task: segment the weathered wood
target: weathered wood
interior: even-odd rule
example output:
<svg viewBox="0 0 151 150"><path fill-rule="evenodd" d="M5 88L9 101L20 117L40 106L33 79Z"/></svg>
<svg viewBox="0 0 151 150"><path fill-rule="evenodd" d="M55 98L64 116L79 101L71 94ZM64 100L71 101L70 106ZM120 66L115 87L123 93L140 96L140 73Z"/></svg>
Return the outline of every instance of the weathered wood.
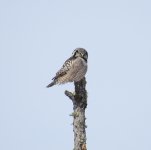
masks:
<svg viewBox="0 0 151 150"><path fill-rule="evenodd" d="M84 77L81 81L77 82L74 83L75 87L75 93L72 93L68 91L65 91L65 95L69 97L72 100L73 104L73 108L74 112L72 113L73 119L73 124L74 140L74 150L87 150L86 145L86 126L85 121L86 119L85 114L85 110L87 106L87 97L86 84L86 80Z"/></svg>

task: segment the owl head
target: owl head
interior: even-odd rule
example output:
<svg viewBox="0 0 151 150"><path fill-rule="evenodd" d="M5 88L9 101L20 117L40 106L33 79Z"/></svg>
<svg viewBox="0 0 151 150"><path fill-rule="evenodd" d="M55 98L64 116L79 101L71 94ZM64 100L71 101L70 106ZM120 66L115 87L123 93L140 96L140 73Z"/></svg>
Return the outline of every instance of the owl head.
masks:
<svg viewBox="0 0 151 150"><path fill-rule="evenodd" d="M73 51L72 56L76 58L76 57L80 57L83 58L87 63L88 56L88 52L83 48L77 48Z"/></svg>

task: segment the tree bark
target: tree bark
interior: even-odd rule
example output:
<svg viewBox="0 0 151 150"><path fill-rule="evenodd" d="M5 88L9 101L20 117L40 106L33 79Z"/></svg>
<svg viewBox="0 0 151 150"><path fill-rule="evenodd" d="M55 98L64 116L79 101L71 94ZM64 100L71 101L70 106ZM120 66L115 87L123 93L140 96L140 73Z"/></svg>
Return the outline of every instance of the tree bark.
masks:
<svg viewBox="0 0 151 150"><path fill-rule="evenodd" d="M81 81L77 82L74 83L75 87L75 93L72 93L68 91L65 91L65 95L69 97L72 101L73 103L73 108L74 112L71 114L73 117L73 124L74 140L74 150L87 150L86 145L86 126L85 121L86 119L85 114L85 110L87 106L87 97L86 84L86 80L84 77Z"/></svg>

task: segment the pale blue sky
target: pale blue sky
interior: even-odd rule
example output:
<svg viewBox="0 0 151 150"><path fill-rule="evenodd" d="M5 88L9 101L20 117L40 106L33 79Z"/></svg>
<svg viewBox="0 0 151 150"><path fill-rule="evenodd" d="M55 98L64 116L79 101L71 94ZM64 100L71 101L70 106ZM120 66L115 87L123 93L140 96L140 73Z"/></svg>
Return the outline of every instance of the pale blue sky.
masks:
<svg viewBox="0 0 151 150"><path fill-rule="evenodd" d="M88 106L86 115L87 117L87 142L88 150L151 150L151 2L148 0L125 0L127 1L111 0L104 1L96 0L91 1L89 0L65 0L61 1L43 0L28 0L24 1L14 0L0 0L0 70L1 68L0 78L0 150L60 150L58 149L71 150L73 146L72 118L68 116L72 111L72 102L63 94L66 89L73 91L73 84L68 84L61 86L57 86L47 89L45 87L72 52L75 48L80 47L87 49L89 56L89 69L87 74Z"/></svg>

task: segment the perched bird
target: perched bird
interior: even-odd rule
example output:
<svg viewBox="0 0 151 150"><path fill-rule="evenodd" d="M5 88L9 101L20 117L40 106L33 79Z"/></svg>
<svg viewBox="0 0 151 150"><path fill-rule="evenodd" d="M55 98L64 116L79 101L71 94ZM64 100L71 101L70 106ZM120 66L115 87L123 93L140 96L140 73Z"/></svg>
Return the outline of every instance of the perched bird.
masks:
<svg viewBox="0 0 151 150"><path fill-rule="evenodd" d="M74 81L76 82L81 80L85 75L87 71L87 63L88 55L87 51L83 48L76 48L73 52L71 57L70 58L66 60L61 69L57 72L55 77L51 80L54 80L46 87L48 88L53 86L54 85L59 84L63 84L69 82L74 82Z"/></svg>

